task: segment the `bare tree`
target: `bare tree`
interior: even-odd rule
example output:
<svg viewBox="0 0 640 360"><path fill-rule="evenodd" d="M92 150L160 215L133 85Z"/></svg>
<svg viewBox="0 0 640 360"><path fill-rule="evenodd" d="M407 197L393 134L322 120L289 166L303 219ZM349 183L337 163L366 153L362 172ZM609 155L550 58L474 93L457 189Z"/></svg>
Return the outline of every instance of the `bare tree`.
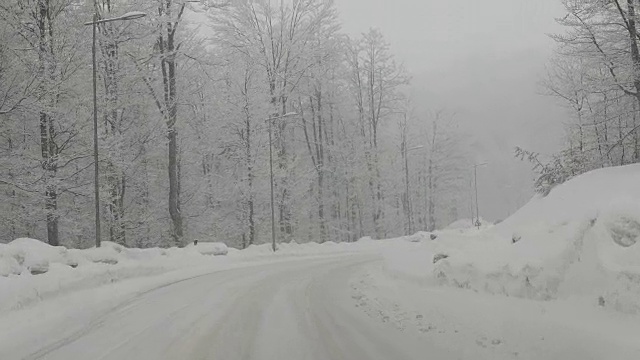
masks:
<svg viewBox="0 0 640 360"><path fill-rule="evenodd" d="M381 124L394 110L402 96L399 91L400 87L408 83L409 78L403 67L396 64L390 51L388 44L379 30L371 29L355 44L351 45L350 62L353 69L352 86L354 87L355 101L361 123L361 134L366 140L367 148L367 163L370 175L369 184L374 203L373 221L377 236L382 237L386 234L383 227L384 209L384 193L380 173L379 146L379 131Z"/></svg>

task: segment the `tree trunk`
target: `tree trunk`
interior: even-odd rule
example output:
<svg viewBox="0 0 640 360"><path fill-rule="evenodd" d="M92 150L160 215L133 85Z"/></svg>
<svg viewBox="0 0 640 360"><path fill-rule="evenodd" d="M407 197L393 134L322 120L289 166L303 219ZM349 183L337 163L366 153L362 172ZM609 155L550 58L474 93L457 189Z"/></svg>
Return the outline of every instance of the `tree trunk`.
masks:
<svg viewBox="0 0 640 360"><path fill-rule="evenodd" d="M106 135L115 140L116 147L121 133L121 128L118 116L119 99L118 92L119 73L118 54L118 45L115 39L116 35L112 23L104 23L99 26L103 35L101 43L101 50L103 55L105 72L104 76L105 96L105 110L104 114ZM114 159L107 159L106 172L107 186L109 190L109 195L107 207L109 214L109 225L110 241L123 245L126 245L126 240L124 215L125 176L120 165L115 162ZM103 10L106 14L111 14L111 2L107 1ZM114 149L118 151L121 149Z"/></svg>
<svg viewBox="0 0 640 360"><path fill-rule="evenodd" d="M324 178L325 156L324 145L325 137L323 136L324 130L324 118L322 114L323 109L322 106L322 91L320 85L318 85L316 90L317 106L317 136L315 136L316 131L314 127L314 138L316 139L317 166L318 178L318 209L320 233L320 242L323 243L326 241L326 223L324 211Z"/></svg>
<svg viewBox="0 0 640 360"><path fill-rule="evenodd" d="M318 174L318 210L320 233L320 243L324 243L326 240L326 224L324 210L324 195L323 191L324 183L324 177L323 170L320 170Z"/></svg>
<svg viewBox="0 0 640 360"><path fill-rule="evenodd" d="M44 177L45 181L45 208L47 223L47 235L48 243L53 246L59 246L57 203L57 188L55 179L57 171L58 149L55 143L56 131L54 124L54 118L44 110L41 110L39 116L40 140L42 159L42 167L45 173ZM41 83L41 87L40 91L44 94L48 91L47 87L51 86L55 86L54 76L55 70L53 60L52 38L53 34L52 24L50 22L50 15L49 0L38 0L38 15L39 47L38 51L39 61L39 72ZM53 105L54 100L49 100L49 105Z"/></svg>
<svg viewBox="0 0 640 360"><path fill-rule="evenodd" d="M632 118L633 120L633 128L637 130L634 131L634 135L633 162L637 164L640 160L640 133L636 128L638 125L638 104L634 103L633 106Z"/></svg>
<svg viewBox="0 0 640 360"><path fill-rule="evenodd" d="M638 44L638 36L636 22L635 0L627 0L628 15L627 18L627 29L629 34L630 40L631 54L633 65L633 76L635 91L636 99L640 104L640 52Z"/></svg>
<svg viewBox="0 0 640 360"><path fill-rule="evenodd" d="M173 126L169 128L169 149L168 153L169 159L169 164L168 168L169 176L169 211L173 226L172 233L174 243L180 245L182 242L183 233L182 216L180 210L180 190L179 181L178 160L177 155L178 151L177 140L177 131Z"/></svg>
<svg viewBox="0 0 640 360"><path fill-rule="evenodd" d="M244 108L245 116L245 133L246 137L245 144L247 173L248 189L248 211L249 233L248 245L254 244L255 238L254 200L253 189L253 181L254 177L253 168L253 161L251 151L252 151L251 144L251 120L249 108L248 79L245 83L245 104Z"/></svg>
<svg viewBox="0 0 640 360"><path fill-rule="evenodd" d="M384 215L384 199L382 187L381 180L379 165L379 157L377 153L377 149L376 147L374 157L374 161L376 185L376 233L379 238L383 238L387 236L386 229L383 223Z"/></svg>
<svg viewBox="0 0 640 360"><path fill-rule="evenodd" d="M180 206L180 175L179 166L178 133L176 128L177 116L177 103L176 66L176 50L174 41L177 22L175 24L170 21L166 21L166 42L161 34L159 41L160 51L162 57L161 62L165 105L167 110L168 152L169 166L168 164L169 186L169 212L172 223L172 236L173 240L176 245L181 245L183 236L183 221ZM167 1L164 11L167 18L171 19L171 1ZM178 19L180 19L185 5L183 4L179 13ZM161 0L160 10L162 11L163 3Z"/></svg>
<svg viewBox="0 0 640 360"><path fill-rule="evenodd" d="M410 197L409 166L408 155L407 126L407 119L405 113L404 118L404 123L401 124L401 155L403 162L404 188L405 186L404 193L402 199L402 203L404 216L405 220L405 233L410 235L413 231L412 216L411 212Z"/></svg>

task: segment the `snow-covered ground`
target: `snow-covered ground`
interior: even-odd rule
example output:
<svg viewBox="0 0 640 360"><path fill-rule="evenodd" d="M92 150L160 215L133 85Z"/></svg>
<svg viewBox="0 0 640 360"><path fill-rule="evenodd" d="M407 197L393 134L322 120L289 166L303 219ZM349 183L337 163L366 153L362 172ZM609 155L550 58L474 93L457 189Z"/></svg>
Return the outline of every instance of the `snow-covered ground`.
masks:
<svg viewBox="0 0 640 360"><path fill-rule="evenodd" d="M389 271L408 276L422 283L446 285L494 294L542 300L557 299L571 299L627 313L638 313L640 309L640 243L640 173L640 165L597 170L578 177L556 188L546 197L536 197L511 217L497 225L483 229L449 230L439 232L436 240L390 247L384 253ZM444 258L434 263L431 259L439 255Z"/></svg>
<svg viewBox="0 0 640 360"><path fill-rule="evenodd" d="M468 220L444 230L385 240L365 238L353 244L281 244L275 255L267 244L240 251L217 244L202 243L182 249L128 249L107 242L101 249L73 250L52 247L32 239L19 239L0 247L0 358L21 358L26 354L58 354L63 358L73 358L76 341L115 359L128 349L140 355L140 348L101 342L83 334L100 334L95 324L107 323L116 328L125 318L109 315L113 309L128 309L131 302L160 302L168 308L156 309L162 314L146 313L147 321L165 324L174 317L161 313L172 310L197 319L211 306L210 324L183 322L177 332L187 331L198 339L220 326L216 321L228 320L237 325L241 342L232 345L227 338L215 340L221 349L249 348L257 353L245 354L253 359L285 359L288 347L303 358L331 358L338 355L349 358L376 358L385 353L357 347L379 347L384 338L394 337L394 346L388 345L388 354L411 360L424 353L424 345L439 359L448 354L457 359L640 359L640 206L640 165L592 171L555 188L547 197L537 197L503 223L478 229L467 226ZM145 344L152 347L153 330L145 326L136 336ZM294 344L265 330L280 327L287 334L300 338ZM50 330L62 324L68 325L58 340ZM299 334L316 335L320 344L311 344ZM214 307L227 305L232 313L226 317ZM183 294L195 312L179 306ZM260 301L237 297L239 293L260 297ZM340 312L331 323L325 321L331 311ZM193 353L199 356L212 350L199 348ZM177 333L182 347L191 345ZM402 341L409 345L403 350L395 345ZM201 303L198 296L214 296ZM341 333L340 340L326 333ZM244 340L244 331L254 335ZM248 311L260 321L244 315ZM317 346L337 347L332 351ZM351 326L357 333L343 330ZM347 300L332 304L344 296Z"/></svg>
<svg viewBox="0 0 640 360"><path fill-rule="evenodd" d="M473 358L588 359L640 359L640 200L640 165L592 171L557 187L546 197L537 196L515 214L500 224L479 229L457 225L436 233L437 238L430 241L422 234L379 242L384 261L379 269L366 272L351 284L361 305L370 314L392 324L401 330L418 332L447 346L460 346L470 352L465 355ZM467 219L458 225L470 223Z"/></svg>
<svg viewBox="0 0 640 360"><path fill-rule="evenodd" d="M46 299L53 298L70 292L93 288L133 278L148 278L169 273L174 277L187 276L235 266L241 264L283 260L295 257L347 252L351 251L348 244L338 244L330 242L321 245L316 243L302 244L278 244L278 251L274 256L270 244L254 245L242 251L227 247L223 244L200 242L197 246L191 245L184 248L172 248L130 249L111 242L103 242L101 247L81 250L53 247L34 239L21 238L6 244L0 244L0 313L23 308Z"/></svg>
<svg viewBox="0 0 640 360"><path fill-rule="evenodd" d="M600 360L605 359L628 360L640 359L640 317L603 309L593 305L566 300L541 301L470 291L465 289L417 284L406 277L388 273L383 266L363 268L350 282L353 298L358 308L372 318L409 338L418 338L427 343L434 344L457 359L489 360L516 359Z"/></svg>

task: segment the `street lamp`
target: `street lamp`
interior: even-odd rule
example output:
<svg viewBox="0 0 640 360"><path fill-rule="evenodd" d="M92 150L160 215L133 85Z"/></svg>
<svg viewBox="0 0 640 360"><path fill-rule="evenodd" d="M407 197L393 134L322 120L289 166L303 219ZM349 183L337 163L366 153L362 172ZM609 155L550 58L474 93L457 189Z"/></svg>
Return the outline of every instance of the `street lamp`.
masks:
<svg viewBox="0 0 640 360"><path fill-rule="evenodd" d="M478 197L477 176L477 169L479 166L483 166L487 165L486 161L485 163L475 164L473 165L474 169L474 184L475 190L476 210L476 220L475 225L476 225L479 230L480 228L480 223L479 210Z"/></svg>
<svg viewBox="0 0 640 360"><path fill-rule="evenodd" d="M101 243L100 238L100 215L99 192L99 175L98 152L98 138L97 103L97 81L96 58L96 32L98 24L114 21L125 21L137 19L146 16L146 13L137 11L132 11L115 18L99 19L97 13L93 13L93 21L84 23L84 25L91 25L93 34L92 45L93 84L93 118L94 126L93 130L94 140L94 185L95 207L95 241L96 247L100 247Z"/></svg>
<svg viewBox="0 0 640 360"><path fill-rule="evenodd" d="M271 222L272 244L272 248L275 254L276 249L275 226L274 198L274 184L273 167L272 144L272 124L274 120L282 119L288 117L298 115L298 114L294 112L290 112L285 114L273 117L268 118L264 121L268 122L269 144L270 175L270 181L271 203L270 202L271 210Z"/></svg>

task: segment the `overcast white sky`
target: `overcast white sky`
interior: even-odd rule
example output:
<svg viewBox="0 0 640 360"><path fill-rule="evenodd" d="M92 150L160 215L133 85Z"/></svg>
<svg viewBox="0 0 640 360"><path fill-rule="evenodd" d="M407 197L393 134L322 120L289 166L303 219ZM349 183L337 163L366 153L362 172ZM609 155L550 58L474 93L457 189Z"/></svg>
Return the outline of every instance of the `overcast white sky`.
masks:
<svg viewBox="0 0 640 360"><path fill-rule="evenodd" d="M560 0L335 0L343 22L343 30L352 35L358 35L373 26L381 29L398 60L404 64L413 76L412 87L418 103L427 103L430 108L446 108L457 113L458 119L474 136L474 153L479 162L489 162L488 166L478 172L481 216L494 220L503 218L530 197L530 179L529 166L513 159L513 147L519 146L545 153L551 153L559 148L563 132L562 123L567 111L554 99L539 95L538 83L544 71L544 66L552 52L553 43L546 34L562 31L553 20L563 14Z"/></svg>

